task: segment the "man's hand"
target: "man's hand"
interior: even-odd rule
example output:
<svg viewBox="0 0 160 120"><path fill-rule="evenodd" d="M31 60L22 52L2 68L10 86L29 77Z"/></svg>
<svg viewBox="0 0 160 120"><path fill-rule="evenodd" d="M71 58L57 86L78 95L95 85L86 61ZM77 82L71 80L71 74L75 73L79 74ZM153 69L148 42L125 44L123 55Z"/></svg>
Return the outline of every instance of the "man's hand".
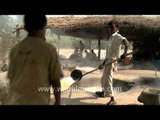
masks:
<svg viewBox="0 0 160 120"><path fill-rule="evenodd" d="M60 86L61 88L60 80L52 80L50 81L54 91L55 101L54 105L60 105L61 97L61 91Z"/></svg>
<svg viewBox="0 0 160 120"><path fill-rule="evenodd" d="M99 69L103 69L104 65L105 64L101 64L100 66L99 64Z"/></svg>
<svg viewBox="0 0 160 120"><path fill-rule="evenodd" d="M123 61L125 59L126 55L125 53L120 56L120 57Z"/></svg>

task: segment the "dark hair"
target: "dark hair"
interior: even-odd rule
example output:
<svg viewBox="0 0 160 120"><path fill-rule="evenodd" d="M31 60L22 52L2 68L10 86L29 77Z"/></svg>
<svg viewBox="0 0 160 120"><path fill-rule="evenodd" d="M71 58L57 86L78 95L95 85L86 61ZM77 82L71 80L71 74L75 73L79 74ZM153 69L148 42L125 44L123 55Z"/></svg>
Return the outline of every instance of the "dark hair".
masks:
<svg viewBox="0 0 160 120"><path fill-rule="evenodd" d="M113 26L114 24L116 28L119 28L119 25L117 21L113 20L109 22L108 25L109 26Z"/></svg>
<svg viewBox="0 0 160 120"><path fill-rule="evenodd" d="M38 15L36 14L32 15L34 14L26 14L24 17L24 22L26 31L27 30L37 30L41 29L47 25L47 19L45 15L43 14Z"/></svg>

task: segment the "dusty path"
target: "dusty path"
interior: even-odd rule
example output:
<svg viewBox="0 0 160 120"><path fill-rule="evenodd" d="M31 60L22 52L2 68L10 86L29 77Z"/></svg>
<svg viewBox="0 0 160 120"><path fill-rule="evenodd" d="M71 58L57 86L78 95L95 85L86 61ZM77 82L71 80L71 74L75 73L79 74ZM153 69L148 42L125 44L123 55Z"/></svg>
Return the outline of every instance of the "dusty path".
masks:
<svg viewBox="0 0 160 120"><path fill-rule="evenodd" d="M114 73L114 77L116 85L115 84L115 88L117 84L120 88L121 86L123 90L125 86L122 83L125 82L130 83L135 83L132 87L124 92L116 92L115 90L115 98L117 102L117 105L141 105L143 104L138 101L137 102L137 97L140 95L141 91L148 87L152 87L156 88L160 87L160 72L156 70L158 77L159 78L156 78L154 68L152 64L153 63L146 63L142 62L140 63L135 63L133 67L134 68L123 70L118 70L118 71ZM82 78L78 85L80 87L75 87L66 91L62 92L62 105L105 105L109 100L109 98L97 98L94 93L95 91L100 90L101 90L100 80L102 75L102 70L99 70L87 75ZM96 67L101 63L96 62L92 63L88 61L78 61L76 64L74 61L70 61L70 60L65 61L61 60L63 64L67 64L69 66L73 66L80 70L84 73L94 69ZM65 75L68 76L70 75L71 71L67 70L64 70ZM54 99L54 97L51 102L51 104L53 103ZM61 49L61 54L63 53ZM65 50L64 54L67 51ZM120 85L121 80L122 82ZM62 55L65 56L65 54Z"/></svg>
<svg viewBox="0 0 160 120"><path fill-rule="evenodd" d="M156 78L154 68L152 64L148 63L140 62L142 63L136 63L132 69L120 70L119 70L115 73L114 74L115 83L115 87L121 87L123 91L119 92L115 92L115 98L117 102L117 105L124 105L133 104L142 105L142 103L138 102L137 99L142 90L148 87L160 87L160 73L158 70L157 72L158 78ZM70 89L66 91L62 92L61 101L62 99L62 105L105 105L109 100L109 98L97 98L94 93L95 91L100 90L101 90L100 80L102 75L103 70L98 70L94 72L83 77L79 83L79 87L77 88ZM99 62L83 60L81 61L76 61L67 59L72 53L73 50L60 50L60 56L64 56L61 58L61 62L63 66L68 66L71 68L69 69L64 69L65 76L68 77L72 71L72 67L75 68L79 69L84 73L94 69L95 68L101 63L101 61ZM7 73L0 73L0 78L1 82L5 82L6 81L5 74ZM136 83L128 89L124 91L124 89L129 88L125 86L126 83L130 83L132 82ZM51 104L53 104L54 100L53 94L52 96L51 94L52 101L51 99Z"/></svg>
<svg viewBox="0 0 160 120"><path fill-rule="evenodd" d="M140 94L142 90L148 87L160 87L160 79L156 79L154 76L154 75L153 71L147 70L138 70L140 71L134 70L122 70L115 73L114 78L114 79L118 80L122 80L131 83L129 82L133 82L136 84L127 91L123 92L117 92L115 93L115 97L117 101L117 105L125 105L134 104L141 105L143 104L138 101L137 102L137 98ZM80 80L79 87L75 87L69 90L62 92L62 104L65 105L103 105L107 103L108 100L109 102L109 98L97 98L94 94L95 91L100 90L101 90L100 84L100 80L102 73L103 72L96 72L98 73L93 73L89 75L89 74ZM160 75L160 72L158 72L158 75Z"/></svg>

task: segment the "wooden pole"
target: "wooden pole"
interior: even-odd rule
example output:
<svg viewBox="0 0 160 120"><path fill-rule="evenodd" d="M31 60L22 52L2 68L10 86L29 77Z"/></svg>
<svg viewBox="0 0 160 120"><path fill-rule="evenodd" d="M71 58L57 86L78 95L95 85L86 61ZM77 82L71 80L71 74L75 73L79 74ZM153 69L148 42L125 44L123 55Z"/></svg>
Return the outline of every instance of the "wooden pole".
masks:
<svg viewBox="0 0 160 120"><path fill-rule="evenodd" d="M98 57L100 61L100 59L101 47L100 38L99 36L98 41Z"/></svg>
<svg viewBox="0 0 160 120"><path fill-rule="evenodd" d="M100 61L101 49L101 41L100 43L101 37L101 30L99 28L98 41L98 58Z"/></svg>
<svg viewBox="0 0 160 120"><path fill-rule="evenodd" d="M89 49L91 52L92 47L91 49L91 39L89 39Z"/></svg>
<svg viewBox="0 0 160 120"><path fill-rule="evenodd" d="M60 35L58 33L58 56L59 54L59 47Z"/></svg>

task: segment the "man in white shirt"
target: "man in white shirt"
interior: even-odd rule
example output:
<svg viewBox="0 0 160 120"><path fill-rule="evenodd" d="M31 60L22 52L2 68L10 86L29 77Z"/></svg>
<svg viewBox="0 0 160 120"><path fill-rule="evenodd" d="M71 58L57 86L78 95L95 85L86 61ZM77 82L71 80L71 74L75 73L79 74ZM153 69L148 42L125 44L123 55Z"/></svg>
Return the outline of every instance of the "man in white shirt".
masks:
<svg viewBox="0 0 160 120"><path fill-rule="evenodd" d="M108 28L109 32L111 35L108 41L108 43L106 51L106 56L103 62L99 67L101 70L104 66L105 67L101 81L102 91L97 91L96 94L100 97L111 97L110 101L106 104L108 105L112 105L117 103L116 102L114 98L113 91L113 80L112 82L113 76L113 71L115 70L116 64L114 63L107 65L105 64L109 63L114 60L120 57L120 50L121 44L124 44L125 47L124 52L121 56L121 59L124 59L126 54L127 54L128 47L128 43L127 39L118 33L119 31L119 25L114 21L110 21L108 24Z"/></svg>

